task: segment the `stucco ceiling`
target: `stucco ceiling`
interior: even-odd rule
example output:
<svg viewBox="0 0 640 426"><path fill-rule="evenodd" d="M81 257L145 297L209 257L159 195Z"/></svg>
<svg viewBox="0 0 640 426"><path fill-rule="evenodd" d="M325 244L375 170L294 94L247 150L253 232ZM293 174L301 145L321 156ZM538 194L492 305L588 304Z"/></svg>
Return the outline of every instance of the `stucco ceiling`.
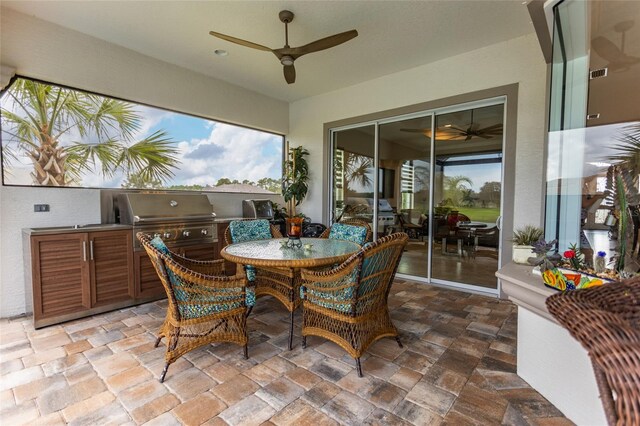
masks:
<svg viewBox="0 0 640 426"><path fill-rule="evenodd" d="M445 0L439 1L215 1L201 2L179 1L3 1L2 6L90 35L144 54L278 99L292 101L345 87L423 64L429 63L533 32L526 7L521 0L486 1L478 0ZM290 86L284 81L281 65L273 54L243 47L209 36L208 31L213 30L274 48L282 47L284 43L284 26L278 19L278 12L284 9L292 10L296 15L289 27L289 38L291 46L300 46L323 37L356 28L360 36L338 47L305 56L296 61L297 81ZM228 56L220 57L213 54L216 49L228 50Z"/></svg>

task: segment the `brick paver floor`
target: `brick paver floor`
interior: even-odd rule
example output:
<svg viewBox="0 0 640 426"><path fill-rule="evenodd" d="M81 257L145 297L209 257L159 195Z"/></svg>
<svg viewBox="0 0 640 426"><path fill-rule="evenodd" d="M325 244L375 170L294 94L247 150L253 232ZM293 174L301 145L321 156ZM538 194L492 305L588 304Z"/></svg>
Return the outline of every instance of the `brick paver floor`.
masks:
<svg viewBox="0 0 640 426"><path fill-rule="evenodd" d="M396 279L388 302L405 347L399 348L393 339L379 340L363 357L364 378L357 378L354 361L338 346L319 338L309 338L307 348L302 350L298 327L292 352L287 350L288 314L273 298L260 298L247 324L250 331L249 360L244 360L240 346L216 343L190 352L171 366L163 385L157 381L164 364L164 345L154 349L154 334L162 323L167 301L161 301L35 330L30 318L0 320L0 422L4 425L33 424L60 424L95 425L113 424L200 425L287 425L374 424L455 425L478 424L554 425L572 424L551 404L516 375L516 308L510 302ZM295 324L301 324L298 312Z"/></svg>

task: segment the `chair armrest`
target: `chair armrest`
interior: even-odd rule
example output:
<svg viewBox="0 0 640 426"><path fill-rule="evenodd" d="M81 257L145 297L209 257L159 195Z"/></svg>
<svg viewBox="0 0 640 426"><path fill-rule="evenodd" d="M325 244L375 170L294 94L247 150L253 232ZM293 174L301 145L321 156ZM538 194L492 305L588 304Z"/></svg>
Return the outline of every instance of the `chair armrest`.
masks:
<svg viewBox="0 0 640 426"><path fill-rule="evenodd" d="M323 238L325 239L329 237L331 229L329 226L328 228L323 231L319 237L319 238Z"/></svg>

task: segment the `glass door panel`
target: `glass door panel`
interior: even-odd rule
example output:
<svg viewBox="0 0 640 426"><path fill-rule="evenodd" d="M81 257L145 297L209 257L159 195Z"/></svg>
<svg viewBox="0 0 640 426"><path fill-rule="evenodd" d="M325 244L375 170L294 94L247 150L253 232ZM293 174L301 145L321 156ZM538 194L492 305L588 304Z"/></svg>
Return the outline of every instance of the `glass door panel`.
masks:
<svg viewBox="0 0 640 426"><path fill-rule="evenodd" d="M373 226L374 209L375 173L374 161L375 155L375 124L338 131L333 132L333 193L331 223L350 218L365 220Z"/></svg>
<svg viewBox="0 0 640 426"><path fill-rule="evenodd" d="M423 277L428 277L428 244L430 196L430 159L432 124L432 116L427 116L398 121L379 125L378 188L379 199L378 206L378 237L396 230L405 232L410 235L410 240L400 262L398 273Z"/></svg>
<svg viewBox="0 0 640 426"><path fill-rule="evenodd" d="M493 289L498 288L495 273L498 267L500 232L496 224L500 215L504 108L502 104L436 115L436 136L434 144L434 202L432 226L433 231L431 279L481 286Z"/></svg>

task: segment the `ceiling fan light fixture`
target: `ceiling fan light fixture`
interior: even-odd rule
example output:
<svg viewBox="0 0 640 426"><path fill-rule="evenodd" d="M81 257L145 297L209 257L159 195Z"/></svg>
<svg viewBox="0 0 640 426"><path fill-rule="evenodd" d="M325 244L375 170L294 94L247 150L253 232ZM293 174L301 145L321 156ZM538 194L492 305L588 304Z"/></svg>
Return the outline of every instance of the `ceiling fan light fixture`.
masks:
<svg viewBox="0 0 640 426"><path fill-rule="evenodd" d="M293 57L288 55L284 55L281 59L281 64L285 66L290 66L294 64L294 59Z"/></svg>

